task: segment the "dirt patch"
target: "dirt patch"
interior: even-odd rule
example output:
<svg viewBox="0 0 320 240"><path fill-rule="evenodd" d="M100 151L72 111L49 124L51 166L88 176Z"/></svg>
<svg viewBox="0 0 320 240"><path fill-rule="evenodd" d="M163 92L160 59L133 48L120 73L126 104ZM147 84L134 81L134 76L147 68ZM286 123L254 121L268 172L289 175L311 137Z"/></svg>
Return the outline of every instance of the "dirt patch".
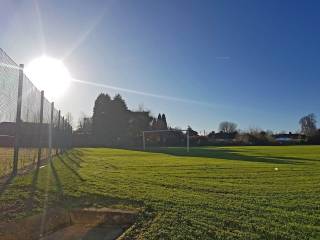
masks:
<svg viewBox="0 0 320 240"><path fill-rule="evenodd" d="M33 240L37 239L46 240L72 240L81 239L110 240L115 239L118 237L136 221L137 211L127 211L115 209L103 208L99 209L91 208L85 209L77 209L69 211L62 209L53 209L37 215L26 218L17 222L4 224L0 226L0 239L13 240Z"/></svg>
<svg viewBox="0 0 320 240"><path fill-rule="evenodd" d="M41 240L61 240L59 239L68 240L113 240L120 236L120 235L126 230L121 227L117 226L99 227L88 227L81 225L77 224L65 228L55 232L45 237L41 238Z"/></svg>

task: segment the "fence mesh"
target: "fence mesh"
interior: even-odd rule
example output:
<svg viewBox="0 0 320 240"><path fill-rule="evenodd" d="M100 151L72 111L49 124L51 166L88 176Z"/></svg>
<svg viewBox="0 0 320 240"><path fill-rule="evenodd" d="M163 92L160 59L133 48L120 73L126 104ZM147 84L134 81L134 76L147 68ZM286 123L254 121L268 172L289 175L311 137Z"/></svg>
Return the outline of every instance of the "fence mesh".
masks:
<svg viewBox="0 0 320 240"><path fill-rule="evenodd" d="M0 49L0 122L14 122L16 117L17 101L18 85L19 67L5 52Z"/></svg>
<svg viewBox="0 0 320 240"><path fill-rule="evenodd" d="M43 160L49 158L50 154L58 153L71 146L69 142L71 138L72 131L69 123L66 123L63 127L61 119L60 113L56 108L51 109L52 105L44 96L43 101L43 108L41 108L41 93L27 76L23 74L22 79L21 112L21 118L17 120L19 77L19 67L0 47L0 177L7 175L16 170L29 168L38 165L39 160ZM14 158L14 148L19 152ZM17 169L14 169L15 158L17 162ZM51 110L53 114L51 123ZM41 114L43 120L41 123Z"/></svg>

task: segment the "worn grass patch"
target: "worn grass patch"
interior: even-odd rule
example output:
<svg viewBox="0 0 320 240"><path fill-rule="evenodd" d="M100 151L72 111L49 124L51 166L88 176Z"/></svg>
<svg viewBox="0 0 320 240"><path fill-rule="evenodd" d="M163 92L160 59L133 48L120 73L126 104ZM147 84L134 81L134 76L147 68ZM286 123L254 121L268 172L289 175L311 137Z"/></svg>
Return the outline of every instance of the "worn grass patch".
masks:
<svg viewBox="0 0 320 240"><path fill-rule="evenodd" d="M320 146L285 146L283 147L214 147L192 148L189 154L182 148L163 149L157 153L103 148L74 149L61 157L56 157L51 164L28 175L16 178L7 186L3 187L0 193L0 219L6 221L22 217L41 210L46 206L58 205L68 208L83 206L113 206L125 208L139 208L144 209L135 225L124 238L131 239L320 239Z"/></svg>

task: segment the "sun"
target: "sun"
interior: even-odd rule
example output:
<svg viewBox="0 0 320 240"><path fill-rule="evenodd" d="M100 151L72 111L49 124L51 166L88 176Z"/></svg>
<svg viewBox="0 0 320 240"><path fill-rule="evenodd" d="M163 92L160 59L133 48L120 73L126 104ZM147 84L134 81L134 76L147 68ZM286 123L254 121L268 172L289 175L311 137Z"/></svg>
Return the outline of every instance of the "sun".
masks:
<svg viewBox="0 0 320 240"><path fill-rule="evenodd" d="M51 101L57 100L60 96L64 94L69 87L71 82L71 76L67 68L61 60L46 56L42 56L33 60L27 65L25 69L25 73L27 76L34 84L39 90L44 90L45 96Z"/></svg>

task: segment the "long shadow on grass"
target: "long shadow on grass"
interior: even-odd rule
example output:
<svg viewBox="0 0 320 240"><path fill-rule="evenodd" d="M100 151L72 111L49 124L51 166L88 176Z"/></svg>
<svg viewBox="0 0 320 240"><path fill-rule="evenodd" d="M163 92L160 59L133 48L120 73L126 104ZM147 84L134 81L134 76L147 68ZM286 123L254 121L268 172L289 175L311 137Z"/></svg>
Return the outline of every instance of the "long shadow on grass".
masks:
<svg viewBox="0 0 320 240"><path fill-rule="evenodd" d="M32 182L30 187L29 198L27 202L28 206L30 209L34 206L35 202L35 199L36 195L40 169L38 168L36 168L33 173L33 175ZM63 194L63 188L60 179L58 175L55 167L53 161L49 161L48 164L48 165L50 168L50 178L52 176L56 186L57 191L60 198Z"/></svg>
<svg viewBox="0 0 320 240"><path fill-rule="evenodd" d="M50 177L53 181L58 195L58 199L62 198L64 194L63 190L63 186L57 170L55 164L56 166L57 162L58 158L64 165L66 167L76 176L81 179L82 179L80 175L76 172L76 170L72 168L72 166L67 163L63 158L67 158L67 160L69 160L74 164L78 166L79 166L79 163L68 155L66 152L63 156L58 155L57 158L53 159L53 160L48 162L48 167L50 167ZM32 207L34 203L35 194L36 194L38 180L39 172L39 168L35 168L37 169L34 172L32 182L30 188L30 195L28 203L30 207Z"/></svg>
<svg viewBox="0 0 320 240"><path fill-rule="evenodd" d="M190 152L188 152L183 148L169 148L153 149L149 151L152 152L163 153L176 156L198 157L211 158L240 161L257 162L261 162L277 164L296 164L309 160L305 159L292 157L265 156L249 155L242 154L242 152L234 149L214 148L209 149L203 148L198 148L190 148Z"/></svg>
<svg viewBox="0 0 320 240"><path fill-rule="evenodd" d="M52 175L55 181L56 188L59 195L59 197L63 196L63 187L59 176L56 169L53 161L51 161L50 164Z"/></svg>
<svg viewBox="0 0 320 240"><path fill-rule="evenodd" d="M4 193L7 188L11 183L15 177L16 176L12 174L10 175L5 179L4 180L0 185L0 196Z"/></svg>
<svg viewBox="0 0 320 240"><path fill-rule="evenodd" d="M68 161L69 161L73 164L74 164L79 168L80 168L80 164L83 160L77 155L73 153L70 153L66 152L64 156L66 157Z"/></svg>
<svg viewBox="0 0 320 240"><path fill-rule="evenodd" d="M58 156L58 158L64 166L68 169L77 177L82 181L85 181L82 177L77 171L77 170L72 167L74 166L72 166L64 160L64 158L60 156ZM67 157L67 159L71 160L70 159L70 158ZM77 163L76 165L78 166Z"/></svg>
<svg viewBox="0 0 320 240"><path fill-rule="evenodd" d="M28 207L31 208L32 208L34 204L34 200L37 187L37 185L39 174L39 168L37 167L34 172L33 175L32 182L30 188L29 198L27 202Z"/></svg>
<svg viewBox="0 0 320 240"><path fill-rule="evenodd" d="M70 208L95 207L125 206L140 207L144 206L144 201L123 197L123 198L107 194L107 188L105 193L98 194L90 192L90 188L87 192L81 192L81 194L74 196L72 192L68 192L67 188L62 188L69 184L73 184L72 180L64 182L62 177L63 169L60 168L65 168L66 173L72 172L72 179L77 181L77 178L84 179L77 173L78 165L69 160L65 154L54 158L53 162L48 162L47 168L36 169L28 175L32 177L31 183L23 188L23 194L27 194L27 199L20 199L22 203L17 206L12 207L10 202L4 202L0 209L2 210L0 218L4 217L10 219L15 219L19 215L28 215L35 211L43 211L43 205L45 190L39 188L40 183L46 180L47 174L50 174L51 182L55 185L57 192L50 192L47 207L51 208L58 207ZM20 198L21 187L10 182L14 179L13 178L7 183L13 185L12 193L9 193L13 196L15 195ZM76 153L77 154L68 154L74 161L80 162L81 155Z"/></svg>

